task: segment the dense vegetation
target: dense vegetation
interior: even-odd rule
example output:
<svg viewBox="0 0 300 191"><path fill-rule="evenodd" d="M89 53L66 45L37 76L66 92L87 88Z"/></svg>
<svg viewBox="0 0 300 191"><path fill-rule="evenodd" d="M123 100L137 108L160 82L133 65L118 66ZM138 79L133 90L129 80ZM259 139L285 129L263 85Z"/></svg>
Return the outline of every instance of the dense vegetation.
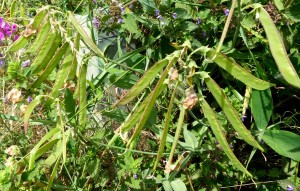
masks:
<svg viewBox="0 0 300 191"><path fill-rule="evenodd" d="M300 157L300 55L299 51L300 39L300 2L293 0L254 1L250 0L119 0L44 0L7 0L0 3L0 72L1 76L0 133L0 191L29 190L163 190L167 191L202 190L264 190L268 191L291 190L300 190L298 173Z"/></svg>

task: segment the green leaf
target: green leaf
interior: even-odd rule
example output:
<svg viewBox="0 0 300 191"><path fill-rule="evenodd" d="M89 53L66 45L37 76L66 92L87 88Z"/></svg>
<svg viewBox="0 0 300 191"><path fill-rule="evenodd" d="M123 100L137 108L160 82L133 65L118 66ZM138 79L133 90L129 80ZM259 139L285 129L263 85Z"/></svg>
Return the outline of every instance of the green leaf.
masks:
<svg viewBox="0 0 300 191"><path fill-rule="evenodd" d="M165 191L173 191L170 181L163 181L162 184Z"/></svg>
<svg viewBox="0 0 300 191"><path fill-rule="evenodd" d="M139 26L137 25L135 16L132 14L125 14L123 18L124 22L125 23L121 26L123 27L131 33L134 34L134 38L138 39L141 35L141 31Z"/></svg>
<svg viewBox="0 0 300 191"><path fill-rule="evenodd" d="M300 136L294 133L288 131L282 130L268 130L266 131L265 131L262 140L268 145L275 151L279 154L285 157L287 157L299 162L300 160Z"/></svg>
<svg viewBox="0 0 300 191"><path fill-rule="evenodd" d="M189 131L186 126L184 126L183 131L184 138L185 142L189 148L190 147L193 151L194 150L198 147L198 141L196 137L192 134L193 133Z"/></svg>
<svg viewBox="0 0 300 191"><path fill-rule="evenodd" d="M280 72L286 81L291 85L295 87L300 88L300 79L296 71L287 54L283 40L272 19L268 13L264 8L260 7L258 10L259 14L259 19L264 29L267 36L271 52Z"/></svg>
<svg viewBox="0 0 300 191"><path fill-rule="evenodd" d="M231 161L233 165L241 171L248 175L248 176L252 177L251 173L244 167L236 157L230 148L230 147L227 141L224 133L217 117L215 113L205 100L203 97L201 101L200 99L200 104L202 108L204 114L207 119L216 138L223 150L227 156Z"/></svg>
<svg viewBox="0 0 300 191"><path fill-rule="evenodd" d="M284 10L284 15L286 15L288 19L292 20L294 22L300 22L300 8L299 10L300 2L298 1L294 1L291 5ZM280 1L278 0L277 0L275 1Z"/></svg>
<svg viewBox="0 0 300 191"><path fill-rule="evenodd" d="M271 115L273 111L273 106L271 90L269 89L267 89L262 91L256 90L252 90L251 99L251 112L254 118L255 122L256 125L258 129L263 130L266 128L269 122Z"/></svg>
<svg viewBox="0 0 300 191"><path fill-rule="evenodd" d="M143 11L148 14L150 15L155 13L153 12L157 9L154 1L152 0L139 0L139 1L141 4L143 8Z"/></svg>
<svg viewBox="0 0 300 191"><path fill-rule="evenodd" d="M177 180L173 180L171 183L171 185L174 191L187 191L187 189L184 183L181 179L175 179Z"/></svg>
<svg viewBox="0 0 300 191"><path fill-rule="evenodd" d="M273 86L274 85L270 83L255 77L250 73L235 62L231 59L230 59L223 54L221 53L217 53L215 50L211 49L206 53L207 58L214 61L218 65L225 70L234 77L248 86L252 88L260 90L264 90Z"/></svg>

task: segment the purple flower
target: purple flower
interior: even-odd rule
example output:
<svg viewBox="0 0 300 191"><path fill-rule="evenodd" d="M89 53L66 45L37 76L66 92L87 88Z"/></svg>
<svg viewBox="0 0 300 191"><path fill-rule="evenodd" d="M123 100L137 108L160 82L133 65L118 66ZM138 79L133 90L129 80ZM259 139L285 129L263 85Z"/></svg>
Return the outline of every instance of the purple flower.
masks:
<svg viewBox="0 0 300 191"><path fill-rule="evenodd" d="M27 102L30 103L34 100L29 96L27 98Z"/></svg>
<svg viewBox="0 0 300 191"><path fill-rule="evenodd" d="M224 12L225 16L228 16L229 12L230 12L229 9L224 9Z"/></svg>
<svg viewBox="0 0 300 191"><path fill-rule="evenodd" d="M15 35L14 37L14 41L16 41L19 37L19 35Z"/></svg>
<svg viewBox="0 0 300 191"><path fill-rule="evenodd" d="M97 4L97 0L93 0L94 3Z"/></svg>
<svg viewBox="0 0 300 191"><path fill-rule="evenodd" d="M31 66L30 65L30 60L25 60L27 61L24 61L21 65L23 68Z"/></svg>
<svg viewBox="0 0 300 191"><path fill-rule="evenodd" d="M133 4L130 4L129 7L129 9L133 9Z"/></svg>
<svg viewBox="0 0 300 191"><path fill-rule="evenodd" d="M290 185L289 184L286 188L287 191L293 191L295 189Z"/></svg>
<svg viewBox="0 0 300 191"><path fill-rule="evenodd" d="M4 40L5 39L5 35L4 34L1 30L0 28L0 40Z"/></svg>
<svg viewBox="0 0 300 191"><path fill-rule="evenodd" d="M201 22L201 18L198 18L197 21L196 25L197 24L198 26Z"/></svg>
<svg viewBox="0 0 300 191"><path fill-rule="evenodd" d="M124 23L124 20L121 18L119 18L118 21L118 23Z"/></svg>
<svg viewBox="0 0 300 191"><path fill-rule="evenodd" d="M121 13L124 14L125 12L125 7L121 6Z"/></svg>
<svg viewBox="0 0 300 191"><path fill-rule="evenodd" d="M137 179L138 177L137 173L136 175L135 173L133 176L134 179Z"/></svg>
<svg viewBox="0 0 300 191"><path fill-rule="evenodd" d="M97 18L94 18L93 20L93 24L95 28L100 28L101 23L100 22Z"/></svg>
<svg viewBox="0 0 300 191"><path fill-rule="evenodd" d="M173 13L172 16L175 20L177 17L177 13Z"/></svg>
<svg viewBox="0 0 300 191"><path fill-rule="evenodd" d="M241 118L242 121L244 122L247 117L246 115L243 115Z"/></svg>
<svg viewBox="0 0 300 191"><path fill-rule="evenodd" d="M17 28L17 25L16 24L12 24L12 31L13 33L16 32Z"/></svg>
<svg viewBox="0 0 300 191"><path fill-rule="evenodd" d="M0 59L0 68L3 68L5 65L5 63L3 59Z"/></svg>
<svg viewBox="0 0 300 191"><path fill-rule="evenodd" d="M155 10L155 16L158 17L160 13L160 11L159 10Z"/></svg>

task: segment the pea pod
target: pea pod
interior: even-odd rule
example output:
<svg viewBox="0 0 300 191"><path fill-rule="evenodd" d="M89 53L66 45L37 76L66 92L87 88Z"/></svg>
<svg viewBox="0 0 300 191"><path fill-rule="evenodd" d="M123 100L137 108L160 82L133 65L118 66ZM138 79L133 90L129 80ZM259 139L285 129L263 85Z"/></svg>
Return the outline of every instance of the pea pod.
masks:
<svg viewBox="0 0 300 191"><path fill-rule="evenodd" d="M48 18L43 24L41 27L41 28L36 37L36 38L28 49L27 51L31 53L33 53L39 50L40 48L43 44L51 28L50 20Z"/></svg>
<svg viewBox="0 0 300 191"><path fill-rule="evenodd" d="M218 142L227 156L231 161L233 165L241 171L250 176L251 177L252 177L251 173L244 167L236 157L230 148L223 131L218 119L214 112L207 102L206 102L204 98L200 99L200 104L202 108L204 114L208 121L211 126L211 128Z"/></svg>
<svg viewBox="0 0 300 191"><path fill-rule="evenodd" d="M152 91L150 95L149 100L147 103L138 123L132 136L128 142L127 145L128 146L130 145L132 141L138 137L148 118L151 112L155 102L157 98L165 87L165 84L163 84L164 81L167 76L170 69L175 63L177 63L179 57L180 51L176 51L172 57L171 57L167 66L163 72L160 78L155 87Z"/></svg>
<svg viewBox="0 0 300 191"><path fill-rule="evenodd" d="M258 10L259 15L259 19L264 29L267 36L271 52L280 72L285 80L290 84L295 87L300 88L300 81L299 77L288 56L282 38L275 25L273 21L267 12L262 6Z"/></svg>
<svg viewBox="0 0 300 191"><path fill-rule="evenodd" d="M223 91L218 85L207 73L203 72L199 73L204 80L207 86L218 103L222 109L230 123L231 123L233 127L239 134L239 136L249 144L263 151L264 150L257 142L249 132L240 119L237 113L233 107L232 106L229 100Z"/></svg>
<svg viewBox="0 0 300 191"><path fill-rule="evenodd" d="M30 28L34 29L34 30L38 29L41 23L42 23L48 12L48 8L50 7L46 6L42 8L41 9L37 14L36 14L34 18L30 24Z"/></svg>
<svg viewBox="0 0 300 191"><path fill-rule="evenodd" d="M225 70L234 77L248 86L258 90L264 90L269 88L273 86L274 85L270 83L255 77L250 73L231 59L230 59L223 54L222 53L218 53L213 49L209 49L206 53L207 58L214 61L215 63Z"/></svg>
<svg viewBox="0 0 300 191"><path fill-rule="evenodd" d="M78 80L78 84L79 84L78 88L79 98L79 115L78 119L80 131L82 131L85 126L86 122L87 111L86 110L87 104L87 100L86 83L87 65L84 60L82 65L81 66L79 75Z"/></svg>
<svg viewBox="0 0 300 191"><path fill-rule="evenodd" d="M43 44L40 50L34 60L31 66L32 68L31 70L33 74L35 74L43 70L47 66L49 62L52 58L61 43L61 36L55 31L51 31L47 38Z"/></svg>
<svg viewBox="0 0 300 191"><path fill-rule="evenodd" d="M169 125L171 118L172 111L173 105L173 104L175 97L177 89L177 83L173 91L170 102L168 108L167 114L166 115L164 124L163 128L163 132L160 141L160 143L158 151L158 155L157 155L155 163L153 168L153 172L155 172L156 168L157 167L162 156L163 151L164 151L167 138L168 133Z"/></svg>
<svg viewBox="0 0 300 191"><path fill-rule="evenodd" d="M10 45L6 51L7 52L14 52L20 50L20 49L25 47L28 43L29 42L31 37L20 36L11 46Z"/></svg>
<svg viewBox="0 0 300 191"><path fill-rule="evenodd" d="M39 86L51 73L54 69L59 63L66 52L69 46L69 44L68 43L64 43L56 53L51 60L46 68L41 75L37 79L33 84L32 87L35 88Z"/></svg>
<svg viewBox="0 0 300 191"><path fill-rule="evenodd" d="M38 95L40 96L38 96L30 103L26 109L23 119L24 119L24 130L25 134L27 134L29 122L30 117L34 109L37 105L41 103L41 100L42 96Z"/></svg>
<svg viewBox="0 0 300 191"><path fill-rule="evenodd" d="M147 71L137 83L130 89L126 95L125 95L115 104L113 105L125 105L136 97L146 88L163 68L164 67L168 64L168 60L166 59L164 59L158 62Z"/></svg>
<svg viewBox="0 0 300 191"><path fill-rule="evenodd" d="M66 75L68 72L70 68L72 63L73 55L71 52L70 54L66 56L62 64L61 63L61 67L57 74L57 77L54 85L52 89L51 95L54 99L55 98L59 95L59 89L62 88L63 85L66 79Z"/></svg>

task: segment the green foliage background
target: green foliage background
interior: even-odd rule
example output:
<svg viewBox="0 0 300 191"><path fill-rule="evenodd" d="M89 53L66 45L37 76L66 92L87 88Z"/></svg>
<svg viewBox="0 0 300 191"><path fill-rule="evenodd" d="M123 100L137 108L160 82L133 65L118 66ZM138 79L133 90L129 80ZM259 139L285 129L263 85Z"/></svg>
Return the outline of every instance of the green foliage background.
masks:
<svg viewBox="0 0 300 191"><path fill-rule="evenodd" d="M0 16L6 23L17 23L19 39L15 41L10 36L1 42L1 59L5 64L0 68L2 81L2 102L0 106L0 190L164 190L168 191L197 190L236 190L240 189L279 190L300 189L298 174L300 155L299 117L300 97L299 20L298 1L263 1L191 0L75 1L48 1L10 0L1 2ZM14 103L8 93L14 87L22 92L22 98ZM29 67L23 64L26 60L30 61Z"/></svg>

